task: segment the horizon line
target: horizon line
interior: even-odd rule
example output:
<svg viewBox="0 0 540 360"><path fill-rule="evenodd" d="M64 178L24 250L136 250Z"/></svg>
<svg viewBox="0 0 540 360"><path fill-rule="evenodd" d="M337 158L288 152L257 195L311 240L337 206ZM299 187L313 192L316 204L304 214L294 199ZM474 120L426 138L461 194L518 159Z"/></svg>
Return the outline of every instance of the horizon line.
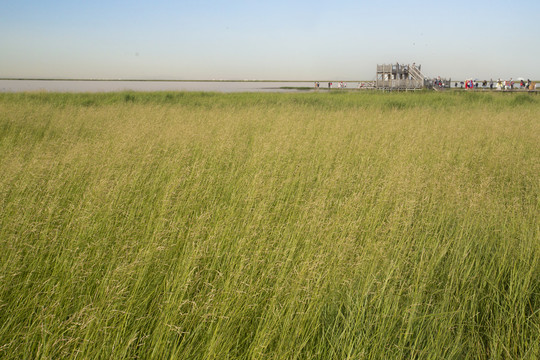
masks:
<svg viewBox="0 0 540 360"><path fill-rule="evenodd" d="M125 78L50 78L28 77L0 77L0 80L19 80L42 81L138 81L145 82L143 81L164 82L329 82L344 81L351 82L358 82L375 81L373 80L304 80L262 79L151 79Z"/></svg>

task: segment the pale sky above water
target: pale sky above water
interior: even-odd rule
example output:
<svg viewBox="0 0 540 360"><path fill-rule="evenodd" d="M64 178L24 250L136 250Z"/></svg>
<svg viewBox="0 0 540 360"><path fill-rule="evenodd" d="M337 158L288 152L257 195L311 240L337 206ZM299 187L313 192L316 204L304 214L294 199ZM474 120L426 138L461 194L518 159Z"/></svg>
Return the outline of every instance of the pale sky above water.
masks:
<svg viewBox="0 0 540 360"><path fill-rule="evenodd" d="M540 80L540 0L397 1L301 0L250 1L244 0L125 1L41 0L0 0L0 78L47 78L170 79L208 79L331 80L369 80L375 77L376 63L421 63L424 75L449 77L460 79L471 77L479 79L521 77Z"/></svg>

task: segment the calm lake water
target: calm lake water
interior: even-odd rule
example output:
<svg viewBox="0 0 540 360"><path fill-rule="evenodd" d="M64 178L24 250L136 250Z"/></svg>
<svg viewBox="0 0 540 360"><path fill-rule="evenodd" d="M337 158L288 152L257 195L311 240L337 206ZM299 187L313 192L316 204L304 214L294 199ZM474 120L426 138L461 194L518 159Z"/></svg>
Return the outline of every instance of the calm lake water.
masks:
<svg viewBox="0 0 540 360"><path fill-rule="evenodd" d="M13 92L36 91L59 92L113 92L130 90L133 91L200 91L223 92L227 93L234 92L294 92L300 90L292 89L282 89L285 87L306 87L312 89L314 88L314 82L252 82L248 81L228 82L218 81L214 82L210 81L94 81L72 80L67 81L63 80L0 80L0 92ZM355 88L359 85L357 82L347 83L347 88ZM320 82L321 88L328 88L328 82ZM334 82L332 87L337 88L339 82Z"/></svg>

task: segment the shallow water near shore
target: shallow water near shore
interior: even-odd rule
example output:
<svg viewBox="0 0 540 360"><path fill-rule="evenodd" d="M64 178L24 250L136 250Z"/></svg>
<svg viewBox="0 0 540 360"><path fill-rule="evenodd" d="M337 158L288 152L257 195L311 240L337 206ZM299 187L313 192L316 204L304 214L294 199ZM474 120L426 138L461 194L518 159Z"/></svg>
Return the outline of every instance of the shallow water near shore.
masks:
<svg viewBox="0 0 540 360"><path fill-rule="evenodd" d="M229 93L234 92L291 92L300 91L299 88L307 90L314 90L314 82L292 82L284 81L280 82L254 81L141 81L135 80L131 81L119 80L28 80L0 80L0 92L13 92L36 91L59 92L110 92L130 90L133 91L205 91ZM348 88L357 88L359 83L355 82L346 84ZM321 88L328 88L328 82L320 83ZM337 82L334 82L332 87L337 88Z"/></svg>

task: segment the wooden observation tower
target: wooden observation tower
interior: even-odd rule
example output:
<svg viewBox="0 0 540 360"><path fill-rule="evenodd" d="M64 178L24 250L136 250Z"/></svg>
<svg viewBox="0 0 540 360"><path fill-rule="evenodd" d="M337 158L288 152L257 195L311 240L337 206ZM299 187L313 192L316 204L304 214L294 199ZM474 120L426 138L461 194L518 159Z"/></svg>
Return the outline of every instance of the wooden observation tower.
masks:
<svg viewBox="0 0 540 360"><path fill-rule="evenodd" d="M389 64L377 65L377 75L375 85L376 89L389 90L415 90L424 88L428 83L420 70L422 66L414 64L401 64L398 63L394 64Z"/></svg>

